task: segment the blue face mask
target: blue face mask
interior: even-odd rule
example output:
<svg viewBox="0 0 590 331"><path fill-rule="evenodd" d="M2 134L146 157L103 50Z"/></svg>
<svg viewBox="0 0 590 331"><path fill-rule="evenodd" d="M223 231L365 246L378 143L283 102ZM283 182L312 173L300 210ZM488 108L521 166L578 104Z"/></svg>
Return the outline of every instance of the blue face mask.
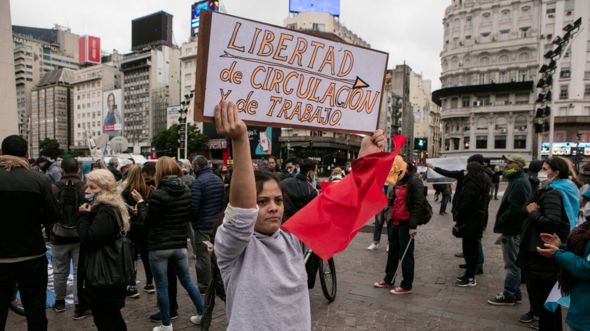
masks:
<svg viewBox="0 0 590 331"><path fill-rule="evenodd" d="M91 193L86 193L84 197L84 201L87 203L91 203L96 199L96 195Z"/></svg>

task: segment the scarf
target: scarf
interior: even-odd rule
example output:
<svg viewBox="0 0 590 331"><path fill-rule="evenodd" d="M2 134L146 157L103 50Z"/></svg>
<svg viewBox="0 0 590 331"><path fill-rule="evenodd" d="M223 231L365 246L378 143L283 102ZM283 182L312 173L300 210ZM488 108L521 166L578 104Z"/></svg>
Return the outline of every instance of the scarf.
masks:
<svg viewBox="0 0 590 331"><path fill-rule="evenodd" d="M579 200L579 192L575 184L571 180L567 179L558 179L551 182L548 187L558 190L562 193L563 197L562 202L570 223L571 230L577 226L580 201Z"/></svg>
<svg viewBox="0 0 590 331"><path fill-rule="evenodd" d="M1 155L0 158L0 167L4 168L8 173L10 171L14 168L21 168L30 169L30 165L27 159L26 158L9 155Z"/></svg>

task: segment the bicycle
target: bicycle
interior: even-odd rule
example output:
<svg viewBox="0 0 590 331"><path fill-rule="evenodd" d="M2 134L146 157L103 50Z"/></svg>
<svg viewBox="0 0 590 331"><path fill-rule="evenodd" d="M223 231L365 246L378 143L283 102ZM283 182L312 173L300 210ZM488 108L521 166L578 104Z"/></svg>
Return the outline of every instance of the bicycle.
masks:
<svg viewBox="0 0 590 331"><path fill-rule="evenodd" d="M337 283L335 266L333 258L330 258L327 262L316 256L318 260L318 267L315 272L319 269L320 282L323 293L329 303L333 302L336 297L337 287ZM311 249L307 249L304 256L304 263L307 265L309 259L313 253Z"/></svg>

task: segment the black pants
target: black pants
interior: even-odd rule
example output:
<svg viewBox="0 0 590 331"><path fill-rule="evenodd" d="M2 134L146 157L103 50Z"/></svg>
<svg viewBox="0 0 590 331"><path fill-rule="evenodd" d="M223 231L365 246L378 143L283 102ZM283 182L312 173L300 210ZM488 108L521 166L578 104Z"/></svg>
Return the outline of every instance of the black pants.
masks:
<svg viewBox="0 0 590 331"><path fill-rule="evenodd" d="M46 291L48 278L47 273L47 258L43 256L31 260L15 263L0 263L0 330L4 330L6 323L8 310L9 305L13 298L15 285L18 283L22 303L24 307L27 321L28 330L47 330L46 305Z"/></svg>
<svg viewBox="0 0 590 331"><path fill-rule="evenodd" d="M138 254L141 259L146 277L146 284L153 284L153 275L149 264L149 260L147 246L147 240L144 238L134 238L132 239L134 250L134 262L137 267L137 260ZM136 286L135 282L133 282L130 286ZM135 274L133 279L136 279L136 274ZM134 269L137 274L137 268Z"/></svg>
<svg viewBox="0 0 590 331"><path fill-rule="evenodd" d="M462 238L462 247L464 256L466 263L466 268L465 272L464 277L469 278L474 278L476 270L480 257L480 251L479 253L480 247L480 241L477 239Z"/></svg>
<svg viewBox="0 0 590 331"><path fill-rule="evenodd" d="M527 290L532 307L539 317L539 326L541 331L562 331L562 324L561 309L557 309L554 313L548 310L543 306L546 300L557 280L557 274L547 273L541 273L529 270L527 270L527 276L526 280Z"/></svg>
<svg viewBox="0 0 590 331"><path fill-rule="evenodd" d="M305 265L308 278L308 288L311 289L314 287L317 273L319 266L319 262L320 258L315 254L312 252L309 257Z"/></svg>
<svg viewBox="0 0 590 331"><path fill-rule="evenodd" d="M384 280L393 284L395 282L394 275L398 267L399 261L410 241L409 226L405 224L396 225L388 224L389 248L386 269L386 274ZM404 289L411 291L414 277L414 241L412 240L405 257L402 262L402 271L403 279L400 286Z"/></svg>
<svg viewBox="0 0 590 331"><path fill-rule="evenodd" d="M127 329L125 322L121 314L121 309L114 307L110 307L102 305L92 305L92 311L94 322L96 326L99 331L126 331Z"/></svg>

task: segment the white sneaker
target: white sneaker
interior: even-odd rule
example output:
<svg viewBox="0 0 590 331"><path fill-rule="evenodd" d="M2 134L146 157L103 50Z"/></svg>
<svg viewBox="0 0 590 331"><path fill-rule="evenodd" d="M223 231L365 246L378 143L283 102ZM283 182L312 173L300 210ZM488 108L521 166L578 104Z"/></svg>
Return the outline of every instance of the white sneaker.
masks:
<svg viewBox="0 0 590 331"><path fill-rule="evenodd" d="M173 331L173 328L171 323L169 326L165 326L163 325L157 326L153 328L153 331Z"/></svg>
<svg viewBox="0 0 590 331"><path fill-rule="evenodd" d="M373 243L366 249L371 250L377 250L379 246L379 243Z"/></svg>
<svg viewBox="0 0 590 331"><path fill-rule="evenodd" d="M196 325L200 325L201 324L202 316L203 315L194 315L196 316L191 316L190 318L190 322Z"/></svg>

